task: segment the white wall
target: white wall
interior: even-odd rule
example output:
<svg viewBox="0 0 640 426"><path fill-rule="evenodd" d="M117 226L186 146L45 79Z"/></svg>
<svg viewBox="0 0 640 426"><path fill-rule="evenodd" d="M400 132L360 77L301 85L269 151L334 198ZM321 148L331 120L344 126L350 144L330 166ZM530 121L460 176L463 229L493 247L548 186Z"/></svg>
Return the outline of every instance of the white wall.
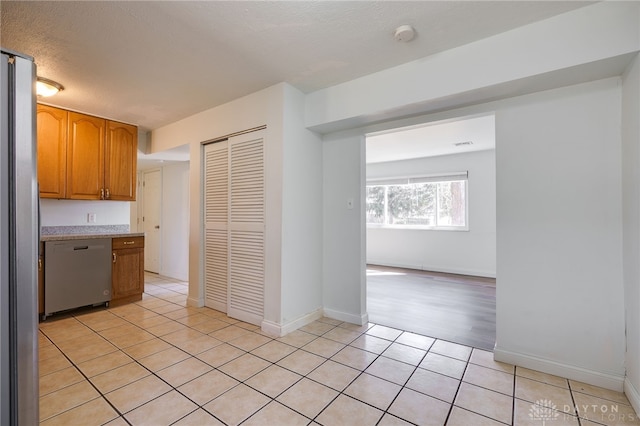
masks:
<svg viewBox="0 0 640 426"><path fill-rule="evenodd" d="M142 172L138 170L136 177L136 201L130 202L129 209L130 207L130 232L143 232L143 227L141 221L142 214L141 210L142 204L142 198L143 196L141 183L142 181Z"/></svg>
<svg viewBox="0 0 640 426"><path fill-rule="evenodd" d="M41 199L40 207L41 209L41 226L81 226L104 225L130 225L130 202L118 201L101 201ZM96 213L96 223L88 223L88 213Z"/></svg>
<svg viewBox="0 0 640 426"><path fill-rule="evenodd" d="M636 412L640 413L640 119L640 57L636 58L623 77L622 96L622 159L623 203L623 267L625 290L625 300L627 343L626 363L627 373L627 379L625 383L625 392L634 406Z"/></svg>
<svg viewBox="0 0 640 426"><path fill-rule="evenodd" d="M613 78L517 98L503 103L496 111L497 221L497 338L495 355L497 359L622 391L624 373L624 310L622 280L621 142L620 137L621 102L620 78Z"/></svg>
<svg viewBox="0 0 640 426"><path fill-rule="evenodd" d="M304 94L290 86L285 86L283 147L282 210L282 324L290 324L294 329L296 320L304 322L309 318L314 320L322 314L322 144L322 140L318 135L304 128Z"/></svg>
<svg viewBox="0 0 640 426"><path fill-rule="evenodd" d="M189 162L185 162L162 167L162 203L161 256L160 275L171 277L186 281L188 280L189 253L188 249L189 235Z"/></svg>
<svg viewBox="0 0 640 426"><path fill-rule="evenodd" d="M371 164L367 164L367 179L378 178L468 171L468 231L424 230L373 227L367 227L367 263L382 265L480 276L495 277L496 271L496 210L495 149L461 154Z"/></svg>
<svg viewBox="0 0 640 426"><path fill-rule="evenodd" d="M640 9L638 2L603 2L426 58L310 94L306 103L306 124L319 131L333 131L366 125L381 130L392 120L436 111L434 121L458 108L457 116L499 110L502 135L503 161L497 160L497 182L505 183L497 192L497 257L498 349L496 357L602 386L622 389L625 326L623 321L620 102L619 78L591 85L571 87L562 92L535 93L543 90L620 75L640 49L639 27ZM325 247L325 300L337 300L340 294L351 294L363 287L361 278L348 268L359 263L363 253L358 250L359 236L347 232L347 223L357 229L358 223L338 217L325 200L325 240L333 245ZM354 157L353 146L344 142L356 140L359 134L353 130L348 139L325 135L324 173L334 173L333 166L358 167L357 157L349 166L341 164L340 156ZM542 181L552 185L551 177L566 178L580 190L543 192ZM592 209L586 183L603 192L609 209L600 204ZM358 184L356 174L341 172L345 188ZM333 270L350 272L338 286L331 282ZM559 209L531 213L550 200L558 203ZM540 235L532 233L529 224L536 225L545 220L548 227L536 227ZM584 212L561 227L569 212ZM513 101L508 97L524 93L536 94ZM325 196L332 193L326 186L330 177L325 176ZM342 256L326 255L335 248ZM521 200L528 209L508 200ZM347 249L340 249L335 242L340 240ZM507 100L483 105L498 98ZM524 151L508 148L523 145ZM593 171L603 169L604 177ZM509 184L512 174L518 178Z"/></svg>
<svg viewBox="0 0 640 426"><path fill-rule="evenodd" d="M326 135L323 139L323 231L323 298L325 314L331 317L361 325L369 320L366 311L365 242L365 225L362 219L364 215L365 201L362 190L365 184L365 141L364 134L338 134ZM349 199L353 200L353 210L346 207Z"/></svg>
<svg viewBox="0 0 640 426"><path fill-rule="evenodd" d="M621 388L624 371L624 327L622 275L622 215L620 119L621 90L609 80L480 106L478 110L500 109L496 116L498 129L497 170L498 191L497 272L499 349L503 357L510 356L520 364L533 362L542 369L612 388ZM456 108L618 75L640 49L638 30L640 16L638 2L602 2L459 48L307 95L305 102L305 122L315 130L329 132ZM364 131L323 136L323 299L326 312L361 321L366 317L364 267L365 260L364 197ZM282 147L284 95L281 84L154 131L152 152L191 143L190 302L201 300L200 142L265 123L276 144L268 160L269 182L282 182ZM268 254L266 318L276 323L280 316L280 260L278 252ZM270 203L270 241L281 247L282 192L276 190ZM571 183L576 191L549 190L555 176ZM555 210L539 208L551 200L559 206ZM345 209L348 197L357 201L354 210ZM594 208L591 197L594 187L600 197ZM602 197L611 208L605 210Z"/></svg>

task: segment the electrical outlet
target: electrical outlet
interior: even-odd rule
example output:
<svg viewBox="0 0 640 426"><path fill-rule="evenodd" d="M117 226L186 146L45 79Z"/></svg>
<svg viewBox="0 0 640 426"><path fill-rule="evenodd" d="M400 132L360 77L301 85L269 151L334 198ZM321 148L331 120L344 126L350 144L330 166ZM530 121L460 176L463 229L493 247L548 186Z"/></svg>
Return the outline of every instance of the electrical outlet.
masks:
<svg viewBox="0 0 640 426"><path fill-rule="evenodd" d="M88 213L87 218L87 222L90 223L96 223L97 221L97 217L96 213Z"/></svg>

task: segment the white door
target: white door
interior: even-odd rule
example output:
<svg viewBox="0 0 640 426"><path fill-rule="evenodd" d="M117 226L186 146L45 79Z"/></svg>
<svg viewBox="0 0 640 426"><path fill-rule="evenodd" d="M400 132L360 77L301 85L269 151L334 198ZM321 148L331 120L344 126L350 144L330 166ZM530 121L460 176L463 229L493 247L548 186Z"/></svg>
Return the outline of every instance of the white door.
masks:
<svg viewBox="0 0 640 426"><path fill-rule="evenodd" d="M228 201L229 194L228 181L228 141L222 141L205 146L204 188L205 252L205 305L212 308L227 313L228 291Z"/></svg>
<svg viewBox="0 0 640 426"><path fill-rule="evenodd" d="M259 131L233 137L226 141L211 144L205 147L204 195L205 215L205 305L222 311L235 318L258 325L264 317L264 234L265 230L264 131Z"/></svg>
<svg viewBox="0 0 640 426"><path fill-rule="evenodd" d="M144 172L143 179L143 227L145 234L144 262L145 270L159 274L160 267L161 219L161 170L153 170L155 171Z"/></svg>
<svg viewBox="0 0 640 426"><path fill-rule="evenodd" d="M229 139L229 276L228 315L251 323L259 325L264 317L264 249L265 215L264 151L263 130L233 137Z"/></svg>

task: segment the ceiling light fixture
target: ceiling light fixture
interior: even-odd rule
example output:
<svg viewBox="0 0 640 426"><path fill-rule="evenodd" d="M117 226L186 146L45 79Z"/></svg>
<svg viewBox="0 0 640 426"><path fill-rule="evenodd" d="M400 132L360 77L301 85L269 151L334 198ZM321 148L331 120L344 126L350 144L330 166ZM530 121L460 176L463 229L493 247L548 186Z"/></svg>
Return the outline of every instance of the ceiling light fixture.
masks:
<svg viewBox="0 0 640 426"><path fill-rule="evenodd" d="M65 88L62 85L52 80L41 77L37 77L36 88L36 92L37 96L42 97L48 97L54 95Z"/></svg>
<svg viewBox="0 0 640 426"><path fill-rule="evenodd" d="M394 36L394 40L401 42L408 42L412 40L415 36L415 31L411 25L402 25L395 29Z"/></svg>

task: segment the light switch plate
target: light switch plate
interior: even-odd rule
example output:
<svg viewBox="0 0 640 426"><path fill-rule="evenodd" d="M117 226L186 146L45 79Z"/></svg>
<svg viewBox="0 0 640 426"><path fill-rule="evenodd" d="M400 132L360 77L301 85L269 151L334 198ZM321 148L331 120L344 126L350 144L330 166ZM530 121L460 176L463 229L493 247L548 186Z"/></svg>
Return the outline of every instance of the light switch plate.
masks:
<svg viewBox="0 0 640 426"><path fill-rule="evenodd" d="M97 221L97 217L96 213L88 213L87 218L87 222L90 223L96 223Z"/></svg>

